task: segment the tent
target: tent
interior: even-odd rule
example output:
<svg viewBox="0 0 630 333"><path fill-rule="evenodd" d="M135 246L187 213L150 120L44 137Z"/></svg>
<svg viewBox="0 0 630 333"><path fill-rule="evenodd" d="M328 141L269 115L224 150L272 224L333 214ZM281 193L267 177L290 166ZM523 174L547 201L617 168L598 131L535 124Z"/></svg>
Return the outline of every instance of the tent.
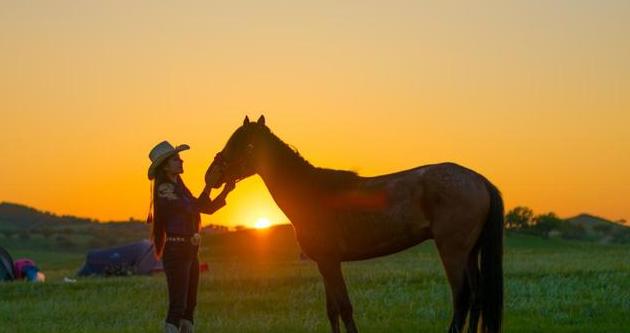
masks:
<svg viewBox="0 0 630 333"><path fill-rule="evenodd" d="M13 269L14 264L13 260L8 252L4 248L0 247L0 282L5 281L11 281L15 279L15 275Z"/></svg>
<svg viewBox="0 0 630 333"><path fill-rule="evenodd" d="M152 242L146 240L114 248L91 250L88 252L84 266L79 271L77 275L81 276L100 275L144 275L163 270L162 263L155 258Z"/></svg>

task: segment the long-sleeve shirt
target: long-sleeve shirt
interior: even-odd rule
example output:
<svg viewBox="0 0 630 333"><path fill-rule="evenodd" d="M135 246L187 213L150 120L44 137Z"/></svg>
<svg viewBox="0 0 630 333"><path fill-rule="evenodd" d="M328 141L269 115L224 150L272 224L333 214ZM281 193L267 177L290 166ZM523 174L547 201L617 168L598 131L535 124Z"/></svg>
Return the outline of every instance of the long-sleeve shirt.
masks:
<svg viewBox="0 0 630 333"><path fill-rule="evenodd" d="M226 204L223 195L212 201L209 196L204 193L198 198L194 197L191 193L181 181L176 183L168 182L164 182L158 185L156 203L155 201L156 213L156 219L165 219L159 222L165 223L167 234L186 235L192 235L199 231L200 223L200 213L211 214Z"/></svg>

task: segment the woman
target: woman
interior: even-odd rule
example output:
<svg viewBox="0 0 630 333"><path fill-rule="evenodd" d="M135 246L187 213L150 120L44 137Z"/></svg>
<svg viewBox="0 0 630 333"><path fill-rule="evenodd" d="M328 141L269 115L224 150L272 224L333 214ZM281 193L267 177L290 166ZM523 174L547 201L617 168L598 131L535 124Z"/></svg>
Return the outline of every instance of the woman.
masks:
<svg viewBox="0 0 630 333"><path fill-rule="evenodd" d="M178 153L189 149L189 145L182 145L174 147L166 140L153 147L149 155L151 162L148 173L148 178L154 181L152 194L153 214L149 216L149 223L153 222L152 237L157 257L162 257L163 264L167 279L169 300L168 312L165 324L165 333L193 332L193 316L196 302L199 273L198 252L200 240L199 230L200 224L200 213L211 214L225 205L225 199L228 193L234 189L234 182L226 184L223 191L214 200L210 199L210 188L206 187L198 198L194 197L183 182L180 176L183 172L183 162Z"/></svg>

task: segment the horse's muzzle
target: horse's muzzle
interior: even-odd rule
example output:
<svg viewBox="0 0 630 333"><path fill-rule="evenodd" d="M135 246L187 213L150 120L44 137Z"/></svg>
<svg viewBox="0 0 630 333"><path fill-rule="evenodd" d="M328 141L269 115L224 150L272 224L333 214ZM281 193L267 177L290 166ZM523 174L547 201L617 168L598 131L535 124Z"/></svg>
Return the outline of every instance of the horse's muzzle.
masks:
<svg viewBox="0 0 630 333"><path fill-rule="evenodd" d="M225 182L224 179L223 173L216 160L209 166L209 167L205 175L205 180L206 186L213 188L219 188Z"/></svg>

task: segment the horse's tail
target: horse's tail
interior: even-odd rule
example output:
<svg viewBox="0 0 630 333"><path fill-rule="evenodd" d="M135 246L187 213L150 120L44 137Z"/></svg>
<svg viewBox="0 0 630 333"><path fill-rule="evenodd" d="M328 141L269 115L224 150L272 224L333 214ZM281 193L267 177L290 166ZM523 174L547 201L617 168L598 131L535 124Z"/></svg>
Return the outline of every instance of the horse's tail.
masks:
<svg viewBox="0 0 630 333"><path fill-rule="evenodd" d="M481 304L482 332L501 332L503 309L503 271L502 267L503 247L504 213L504 206L500 191L487 180L486 185L490 195L490 209L484 226L481 235L480 254L481 298L482 306Z"/></svg>

